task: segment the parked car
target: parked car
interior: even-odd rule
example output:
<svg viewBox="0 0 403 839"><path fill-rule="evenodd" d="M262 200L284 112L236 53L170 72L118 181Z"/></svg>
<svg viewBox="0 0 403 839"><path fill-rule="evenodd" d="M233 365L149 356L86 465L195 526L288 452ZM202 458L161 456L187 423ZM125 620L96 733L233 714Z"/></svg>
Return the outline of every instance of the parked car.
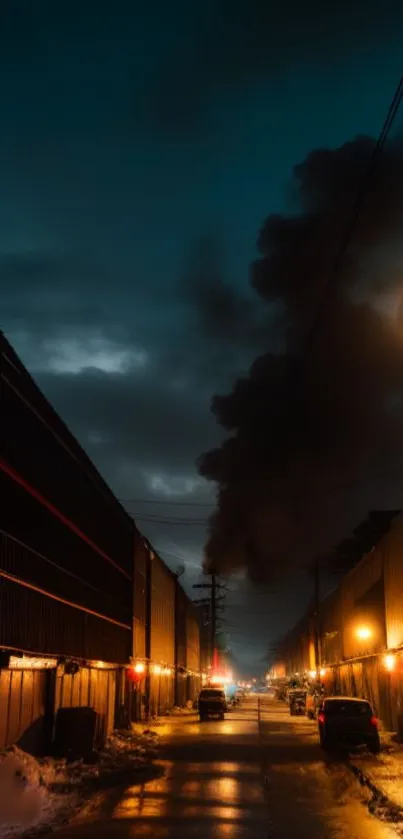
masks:
<svg viewBox="0 0 403 839"><path fill-rule="evenodd" d="M203 721L210 716L218 716L220 719L224 719L224 714L227 710L227 704L224 690L219 688L212 688L203 688L199 695L198 704L200 721Z"/></svg>
<svg viewBox="0 0 403 839"><path fill-rule="evenodd" d="M356 698L335 696L325 698L322 702L317 716L318 722L320 742L322 748L327 751L336 746L357 746L365 744L372 753L377 754L380 750L380 742L378 720L372 707L368 700L361 698Z"/></svg>

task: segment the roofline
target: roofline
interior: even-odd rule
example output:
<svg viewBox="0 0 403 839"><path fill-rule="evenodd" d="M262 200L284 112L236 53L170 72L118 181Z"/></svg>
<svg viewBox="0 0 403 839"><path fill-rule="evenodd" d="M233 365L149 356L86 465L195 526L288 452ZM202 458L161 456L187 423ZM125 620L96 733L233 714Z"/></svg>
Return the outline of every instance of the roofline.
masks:
<svg viewBox="0 0 403 839"><path fill-rule="evenodd" d="M72 450L71 455L74 456L76 449L79 465L83 471L108 502L113 504L122 515L132 524L137 532L140 533L134 519L120 502L83 447L79 442L73 433L45 395L34 378L29 372L2 330L0 328L0 353L7 358L6 353L12 356L8 361L15 366L19 373L28 379L43 401L50 413L50 417L60 424L61 428L67 437L66 443L70 445ZM53 429L55 436L57 435L57 428Z"/></svg>

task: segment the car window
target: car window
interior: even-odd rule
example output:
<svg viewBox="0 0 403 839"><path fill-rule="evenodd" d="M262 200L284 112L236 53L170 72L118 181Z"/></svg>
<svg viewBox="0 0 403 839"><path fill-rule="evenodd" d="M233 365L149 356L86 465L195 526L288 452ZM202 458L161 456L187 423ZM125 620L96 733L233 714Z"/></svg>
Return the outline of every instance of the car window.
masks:
<svg viewBox="0 0 403 839"><path fill-rule="evenodd" d="M369 716L373 713L370 704L365 701L346 701L339 699L341 700L332 700L325 703L324 709L327 716L343 716L341 715L350 716Z"/></svg>
<svg viewBox="0 0 403 839"><path fill-rule="evenodd" d="M224 696L224 692L220 690L214 689L205 689L207 690L203 690L200 694L200 698L203 699L207 698L220 697L220 698Z"/></svg>

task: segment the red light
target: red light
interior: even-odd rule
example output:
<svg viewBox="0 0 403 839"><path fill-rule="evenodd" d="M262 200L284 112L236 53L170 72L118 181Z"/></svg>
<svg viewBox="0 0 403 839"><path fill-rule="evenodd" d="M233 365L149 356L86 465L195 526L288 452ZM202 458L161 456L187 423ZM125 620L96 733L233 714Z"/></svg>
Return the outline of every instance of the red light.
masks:
<svg viewBox="0 0 403 839"><path fill-rule="evenodd" d="M324 724L325 722L325 716L322 712L318 714L318 721L320 724Z"/></svg>
<svg viewBox="0 0 403 839"><path fill-rule="evenodd" d="M374 727L378 727L379 722L377 717L376 716L372 716L370 721L371 723Z"/></svg>

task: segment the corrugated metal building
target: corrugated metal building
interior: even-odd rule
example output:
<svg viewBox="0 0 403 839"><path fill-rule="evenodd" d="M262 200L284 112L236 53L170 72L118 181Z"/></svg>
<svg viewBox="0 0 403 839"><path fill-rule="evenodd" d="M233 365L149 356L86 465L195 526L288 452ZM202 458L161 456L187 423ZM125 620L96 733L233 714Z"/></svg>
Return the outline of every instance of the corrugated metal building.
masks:
<svg viewBox="0 0 403 839"><path fill-rule="evenodd" d="M111 727L115 702L118 666L127 664L132 653L134 525L73 436L38 388L5 338L0 333L0 395L1 417L0 457L0 495L8 502L0 504L0 647L13 654L12 669L1 669L0 700L4 714L8 696L12 696L12 706L3 717L0 746L13 741L29 727L37 728L39 742L45 737L42 721L52 707L90 702L98 711L98 733L101 740ZM63 664L50 668L49 661L73 658L80 663L80 671L69 679L64 676ZM32 668L21 666L22 654L31 656ZM107 674L92 674L94 670L108 670ZM25 673L27 669L35 669L35 676Z"/></svg>
<svg viewBox="0 0 403 839"><path fill-rule="evenodd" d="M179 706L185 706L188 697L187 678L187 596L181 587L177 582L176 589L175 649L176 647L175 658L176 669L175 676L175 704Z"/></svg>
<svg viewBox="0 0 403 839"><path fill-rule="evenodd" d="M335 666L331 667L326 683L329 691L355 696L365 696L373 702L385 725L391 725L391 709L388 688L388 677L380 657L386 649L385 601L382 550L378 545L360 561L343 579L337 592L333 596L333 609L338 601L338 613L340 632L339 656L338 663L333 659ZM325 603L322 607L325 622L327 620ZM326 646L326 637L321 643ZM336 637L333 642L337 645Z"/></svg>
<svg viewBox="0 0 403 839"><path fill-rule="evenodd" d="M187 680L187 701L194 701L201 687L201 680L200 665L201 661L200 648L200 629L198 615L191 601L186 596L186 658Z"/></svg>
<svg viewBox="0 0 403 839"><path fill-rule="evenodd" d="M353 696L365 696L373 703L384 725L388 728L403 730L403 517L392 510L371 514L365 523L370 545L371 531L367 525L381 525L384 535L379 540L343 578L335 591L321 603L320 612L321 635L320 640L322 666L325 672L323 678L327 693L341 693ZM282 662L288 675L300 669L308 670L312 665L307 649L311 649L313 644L313 625L308 615L283 638L279 649L278 662ZM357 533L364 529L359 526Z"/></svg>
<svg viewBox="0 0 403 839"><path fill-rule="evenodd" d="M151 603L151 611L150 632L151 630L149 665L149 707L151 715L160 714L172 708L174 703L175 634L175 597L176 580L174 575L154 551L150 549L149 556L150 565Z"/></svg>

